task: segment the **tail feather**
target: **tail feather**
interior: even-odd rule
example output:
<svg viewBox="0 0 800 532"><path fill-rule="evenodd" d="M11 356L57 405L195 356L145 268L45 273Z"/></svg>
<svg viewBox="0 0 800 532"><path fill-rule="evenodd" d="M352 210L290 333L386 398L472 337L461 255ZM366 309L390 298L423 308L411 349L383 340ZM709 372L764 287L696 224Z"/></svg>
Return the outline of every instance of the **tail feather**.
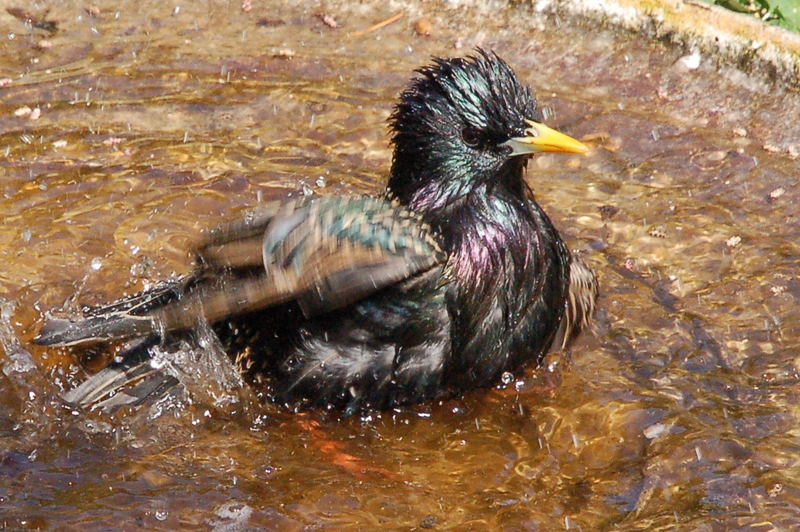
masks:
<svg viewBox="0 0 800 532"><path fill-rule="evenodd" d="M100 342L107 342L135 337L149 336L157 333L158 327L155 320L147 316L134 316L127 314L111 314L111 315L92 317L80 320L74 320L54 318L48 320L34 339L38 345L49 346L55 345L66 346Z"/></svg>
<svg viewBox="0 0 800 532"><path fill-rule="evenodd" d="M120 389L129 387L138 381L144 381L157 377L162 381L172 377L161 372L152 366L149 348L156 344L152 339L134 341L127 349L122 351L118 357L119 362L114 362L84 381L77 387L64 394L63 398L66 402L79 406L97 405L105 397L113 394Z"/></svg>
<svg viewBox="0 0 800 532"><path fill-rule="evenodd" d="M38 345L51 346L57 345L62 346L118 341L139 337L144 338L160 335L164 325L159 317L160 309L182 298L192 285L198 281L192 274L174 280L166 281L150 289L121 299L107 305L89 309L81 319L49 318L33 341Z"/></svg>
<svg viewBox="0 0 800 532"><path fill-rule="evenodd" d="M80 403L83 406L90 406L95 409L100 409L108 412L125 405L136 406L151 400L165 396L168 391L174 390L179 383L178 379L172 376L159 371L152 371L135 384L130 383L112 395L101 401L93 401Z"/></svg>
<svg viewBox="0 0 800 532"><path fill-rule="evenodd" d="M190 396L216 408L224 408L227 404L238 411L244 401L248 404L252 397L247 394L242 375L229 358L222 345L207 324L198 323L196 328L186 334L172 339L168 346L159 346L157 340L137 340L129 343L112 364L88 378L75 388L63 395L65 402L78 407L109 412L123 406L136 406L146 403L155 403L166 397L180 397L182 393L188 391Z"/></svg>

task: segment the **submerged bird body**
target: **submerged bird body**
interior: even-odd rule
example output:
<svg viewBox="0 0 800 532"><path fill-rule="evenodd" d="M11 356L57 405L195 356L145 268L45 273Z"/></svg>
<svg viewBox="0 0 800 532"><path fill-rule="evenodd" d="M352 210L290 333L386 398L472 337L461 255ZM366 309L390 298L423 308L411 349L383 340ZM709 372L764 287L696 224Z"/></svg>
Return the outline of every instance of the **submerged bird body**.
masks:
<svg viewBox="0 0 800 532"><path fill-rule="evenodd" d="M581 144L538 123L542 116L529 89L519 83L510 67L494 55L482 52L470 59L437 59L403 92L391 120L395 150L386 198L328 196L267 205L240 220L221 227L198 250L198 266L187 278L93 311L79 320L51 319L36 341L49 346L104 341L129 341L123 360L93 376L66 397L73 403L94 404L126 384L135 388L120 400L105 399L105 406L134 401L173 384L169 377L147 367L147 349L156 342L169 343L202 319L209 320L243 369L266 376L273 398L295 406L338 406L350 412L363 408L385 408L499 383L502 375L539 360L551 347L562 348L591 318L597 290L593 273L571 254L522 179L526 157L538 151L586 151Z"/></svg>

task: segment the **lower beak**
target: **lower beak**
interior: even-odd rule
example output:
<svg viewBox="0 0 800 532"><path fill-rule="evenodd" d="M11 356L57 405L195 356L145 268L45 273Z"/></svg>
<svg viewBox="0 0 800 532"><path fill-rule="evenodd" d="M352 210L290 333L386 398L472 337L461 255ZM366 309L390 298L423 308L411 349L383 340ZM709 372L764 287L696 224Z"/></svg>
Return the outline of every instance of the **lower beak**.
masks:
<svg viewBox="0 0 800 532"><path fill-rule="evenodd" d="M575 153L582 154L588 152L588 147L579 141L569 136L559 132L541 123L530 120L526 120L529 126L525 131L525 137L513 137L505 143L512 148L512 155L520 155L531 154L541 152L556 152Z"/></svg>

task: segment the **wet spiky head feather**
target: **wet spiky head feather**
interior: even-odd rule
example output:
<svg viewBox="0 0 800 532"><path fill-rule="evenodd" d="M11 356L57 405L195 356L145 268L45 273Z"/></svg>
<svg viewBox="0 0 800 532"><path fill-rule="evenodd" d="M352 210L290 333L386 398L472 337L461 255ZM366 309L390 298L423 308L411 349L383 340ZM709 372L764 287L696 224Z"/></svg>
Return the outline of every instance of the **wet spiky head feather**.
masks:
<svg viewBox="0 0 800 532"><path fill-rule="evenodd" d="M434 58L432 64L417 70L419 75L401 95L389 122L395 146L389 190L400 200L422 210L427 206L419 203L419 196L435 201L429 207L436 208L468 192L485 177L498 174L499 168L509 160L509 149L502 144L512 137L523 135L527 120L541 121L541 113L531 89L520 82L509 65L495 54L478 49L476 54L465 58Z"/></svg>

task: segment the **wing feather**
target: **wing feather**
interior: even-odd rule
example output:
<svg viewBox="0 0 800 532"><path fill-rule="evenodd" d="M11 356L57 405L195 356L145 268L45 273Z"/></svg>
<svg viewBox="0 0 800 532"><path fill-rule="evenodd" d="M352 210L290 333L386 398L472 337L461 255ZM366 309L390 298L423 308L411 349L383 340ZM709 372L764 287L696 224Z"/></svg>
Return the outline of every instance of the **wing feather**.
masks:
<svg viewBox="0 0 800 532"><path fill-rule="evenodd" d="M105 342L152 336L161 338L165 333L192 328L200 316L214 323L228 316L254 311L291 300L297 300L307 317L331 311L356 301L391 284L424 272L445 259L433 231L414 213L377 197L327 196L279 203L274 202L212 231L197 251L197 267L190 275L102 307L91 309L80 319L49 319L34 341L43 345L69 345L93 342Z"/></svg>

